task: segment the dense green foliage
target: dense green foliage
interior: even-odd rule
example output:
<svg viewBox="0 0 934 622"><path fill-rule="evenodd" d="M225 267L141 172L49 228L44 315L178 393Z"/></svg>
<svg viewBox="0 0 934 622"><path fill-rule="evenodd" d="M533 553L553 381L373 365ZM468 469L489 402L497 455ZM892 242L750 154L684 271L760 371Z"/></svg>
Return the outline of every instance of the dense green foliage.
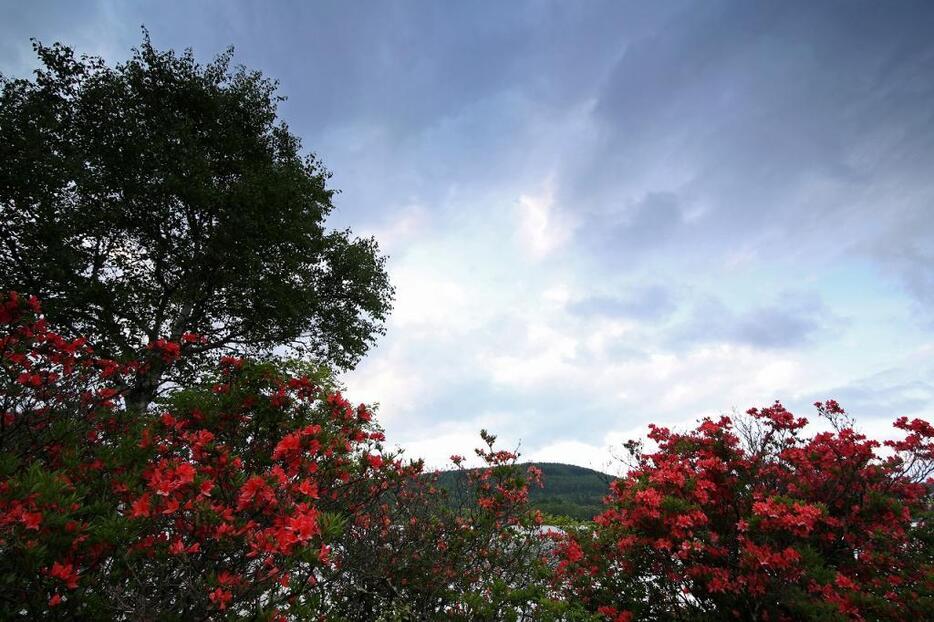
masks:
<svg viewBox="0 0 934 622"><path fill-rule="evenodd" d="M313 155L303 155L300 141L277 116L276 84L256 72L230 68L231 51L202 67L191 55L154 50L147 36L128 61L111 68L98 58L78 57L68 47L35 45L42 66L31 80L0 77L0 286L41 296L52 326L91 338L102 355L121 360L136 359L147 344L163 337L176 342L188 331L204 338L186 346L184 362L171 379L178 381L216 358L216 350L253 355L287 347L343 368L353 367L375 339L390 308L392 292L376 241L324 228L334 193L326 184L330 175ZM155 365L130 388L127 399L138 407L148 405L166 379L164 365Z"/></svg>
<svg viewBox="0 0 934 622"><path fill-rule="evenodd" d="M529 494L530 506L548 515L588 521L603 510L603 499L609 492L609 483L614 479L610 475L579 466L555 463L529 463L543 472L543 487L530 489ZM439 483L443 488L454 489L463 485L466 476L463 471L446 471L441 473Z"/></svg>

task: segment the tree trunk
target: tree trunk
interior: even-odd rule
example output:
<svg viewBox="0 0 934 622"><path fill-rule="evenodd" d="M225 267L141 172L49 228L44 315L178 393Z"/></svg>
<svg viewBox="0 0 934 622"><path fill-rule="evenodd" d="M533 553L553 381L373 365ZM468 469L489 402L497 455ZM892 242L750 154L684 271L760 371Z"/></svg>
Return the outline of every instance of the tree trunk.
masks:
<svg viewBox="0 0 934 622"><path fill-rule="evenodd" d="M148 372L138 375L136 380L127 392L124 397L127 409L141 412L145 411L155 398L162 379L164 371L164 366L155 361Z"/></svg>
<svg viewBox="0 0 934 622"><path fill-rule="evenodd" d="M164 375L169 367L157 358L150 362L150 368L146 373L140 374L125 395L125 401L128 409L144 412L156 397ZM189 326L194 308L192 301L185 301L176 318L169 329L168 338L173 341L179 341Z"/></svg>

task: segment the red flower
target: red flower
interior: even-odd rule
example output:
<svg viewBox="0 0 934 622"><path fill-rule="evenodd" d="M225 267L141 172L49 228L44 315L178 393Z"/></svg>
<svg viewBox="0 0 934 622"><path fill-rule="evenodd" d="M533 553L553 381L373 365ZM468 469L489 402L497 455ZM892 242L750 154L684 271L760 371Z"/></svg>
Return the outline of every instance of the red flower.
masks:
<svg viewBox="0 0 934 622"><path fill-rule="evenodd" d="M233 597L232 593L226 590L219 588L217 588L209 593L209 600L217 606L221 610L225 610Z"/></svg>
<svg viewBox="0 0 934 622"><path fill-rule="evenodd" d="M174 555L180 555L185 552L185 547L183 542L179 539L175 539L169 546L169 552Z"/></svg>
<svg viewBox="0 0 934 622"><path fill-rule="evenodd" d="M59 579L64 582L67 588L71 589L75 589L79 586L77 585L78 575L71 563L62 564L58 562L54 562L49 572L50 577Z"/></svg>
<svg viewBox="0 0 934 622"><path fill-rule="evenodd" d="M257 500L261 501L265 504L270 504L274 502L274 495L272 490L262 476L254 475L246 481L240 490L237 503L237 509L242 510L253 505Z"/></svg>
<svg viewBox="0 0 934 622"><path fill-rule="evenodd" d="M164 515L170 515L178 511L179 507L179 502L177 499L171 498L166 501L161 513Z"/></svg>
<svg viewBox="0 0 934 622"><path fill-rule="evenodd" d="M296 535L299 540L304 542L320 532L317 520L317 511L313 508L309 508L288 519L288 526Z"/></svg>
<svg viewBox="0 0 934 622"><path fill-rule="evenodd" d="M208 341L206 337L190 332L185 332L182 336L182 341L186 343L199 343L204 344Z"/></svg>
<svg viewBox="0 0 934 622"><path fill-rule="evenodd" d="M183 462L176 467L175 474L178 482L182 484L192 483L194 480L196 472L195 468L189 462Z"/></svg>
<svg viewBox="0 0 934 622"><path fill-rule="evenodd" d="M242 367L243 363L243 359L237 357L231 356L223 356L220 361L220 365L222 369L238 369Z"/></svg>
<svg viewBox="0 0 934 622"><path fill-rule="evenodd" d="M273 450L272 458L276 460L286 457L298 452L301 447L301 436L299 432L295 432L287 435L282 438Z"/></svg>
<svg viewBox="0 0 934 622"><path fill-rule="evenodd" d="M150 496L149 492L145 493L131 504L131 517L136 518L148 517L151 511Z"/></svg>
<svg viewBox="0 0 934 622"><path fill-rule="evenodd" d="M214 481L210 480L203 480L199 486L199 496L206 497L210 497L213 489L215 485Z"/></svg>
<svg viewBox="0 0 934 622"><path fill-rule="evenodd" d="M609 606L600 606L596 611L613 622L631 622L633 615L630 611L625 611L619 612L615 607Z"/></svg>
<svg viewBox="0 0 934 622"><path fill-rule="evenodd" d="M236 575L229 572L230 571L223 570L217 574L217 580L220 585L229 586L236 585L240 583L240 578Z"/></svg>
<svg viewBox="0 0 934 622"><path fill-rule="evenodd" d="M38 531L43 520L43 516L41 512L23 512L21 520L27 529L35 530Z"/></svg>
<svg viewBox="0 0 934 622"><path fill-rule="evenodd" d="M305 495L314 499L319 498L319 493L317 484L307 479L303 479L297 488L297 491Z"/></svg>

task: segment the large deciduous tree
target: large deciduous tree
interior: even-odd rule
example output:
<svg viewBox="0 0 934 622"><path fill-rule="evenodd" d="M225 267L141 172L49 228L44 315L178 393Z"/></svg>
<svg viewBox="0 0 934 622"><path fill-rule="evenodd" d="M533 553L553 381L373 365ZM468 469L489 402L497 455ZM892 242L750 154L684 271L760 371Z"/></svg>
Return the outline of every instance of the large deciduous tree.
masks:
<svg viewBox="0 0 934 622"><path fill-rule="evenodd" d="M106 356L129 361L160 338L185 344L188 374L206 360L206 354L219 348L250 355L287 344L343 369L354 365L381 331L391 305L392 291L376 241L325 228L334 193L326 184L330 175L313 155L304 155L299 140L277 116L276 84L257 72L230 68L231 50L202 67L189 52L156 51L147 35L128 61L110 68L100 58L79 57L65 45L34 45L41 63L33 80L0 77L0 286L34 293L44 300L49 321L74 334L87 335ZM169 366L154 365L128 392L128 401L142 408L154 398ZM183 340L187 332L203 336L198 342Z"/></svg>

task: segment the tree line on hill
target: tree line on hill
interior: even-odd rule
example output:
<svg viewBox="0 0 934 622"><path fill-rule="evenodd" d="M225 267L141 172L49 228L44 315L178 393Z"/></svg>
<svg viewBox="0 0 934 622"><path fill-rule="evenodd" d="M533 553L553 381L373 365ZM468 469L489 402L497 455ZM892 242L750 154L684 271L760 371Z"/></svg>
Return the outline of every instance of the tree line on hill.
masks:
<svg viewBox="0 0 934 622"><path fill-rule="evenodd" d="M568 464L534 462L526 464L542 471L543 486L529 489L529 504L531 508L562 522L565 518L577 521L590 521L602 511L604 498L610 493L610 484L614 478L607 474L591 469ZM438 485L454 493L466 484L467 474L464 470L453 469L440 472Z"/></svg>

